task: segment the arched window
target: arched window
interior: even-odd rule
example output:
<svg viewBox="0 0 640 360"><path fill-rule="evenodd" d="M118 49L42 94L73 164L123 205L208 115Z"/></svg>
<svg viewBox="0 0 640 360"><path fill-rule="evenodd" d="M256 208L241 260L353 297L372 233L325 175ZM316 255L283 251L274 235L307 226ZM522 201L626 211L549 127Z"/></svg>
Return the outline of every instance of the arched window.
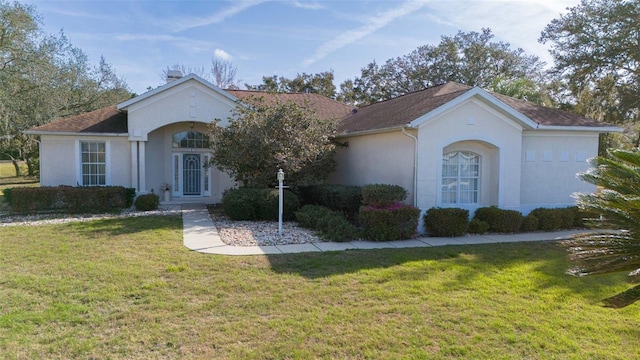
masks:
<svg viewBox="0 0 640 360"><path fill-rule="evenodd" d="M443 154L442 173L442 204L476 204L479 202L480 176L480 155L472 152L455 151Z"/></svg>
<svg viewBox="0 0 640 360"><path fill-rule="evenodd" d="M186 131L182 132L176 133L173 136L173 148L209 148L209 137L201 132L195 131Z"/></svg>

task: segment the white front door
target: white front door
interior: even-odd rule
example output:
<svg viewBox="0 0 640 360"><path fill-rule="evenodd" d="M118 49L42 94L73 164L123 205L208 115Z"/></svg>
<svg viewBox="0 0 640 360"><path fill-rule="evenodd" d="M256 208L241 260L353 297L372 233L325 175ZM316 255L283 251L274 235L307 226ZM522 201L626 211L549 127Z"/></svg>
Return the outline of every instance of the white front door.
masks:
<svg viewBox="0 0 640 360"><path fill-rule="evenodd" d="M173 188L173 197L195 197L210 196L210 184L209 167L203 165L208 163L209 155L200 153L174 153L172 157L172 166L173 178L176 185Z"/></svg>

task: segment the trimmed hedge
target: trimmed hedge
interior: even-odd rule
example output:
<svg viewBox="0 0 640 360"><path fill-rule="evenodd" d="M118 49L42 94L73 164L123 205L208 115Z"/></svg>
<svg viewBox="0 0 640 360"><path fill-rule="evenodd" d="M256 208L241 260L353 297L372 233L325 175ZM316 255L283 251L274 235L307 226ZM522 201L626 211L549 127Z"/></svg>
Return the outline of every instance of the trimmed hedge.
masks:
<svg viewBox="0 0 640 360"><path fill-rule="evenodd" d="M313 229L319 231L321 236L327 240L339 242L348 241L359 238L359 230L345 219L341 213L333 211L326 207L315 205L304 205L299 211L295 212L296 219L300 226Z"/></svg>
<svg viewBox="0 0 640 360"><path fill-rule="evenodd" d="M455 208L431 208L424 214L424 222L426 230L431 236L442 237L452 237L465 235L469 229L469 211L465 209Z"/></svg>
<svg viewBox="0 0 640 360"><path fill-rule="evenodd" d="M157 210L159 205L159 196L153 193L149 194L139 195L135 200L135 206L138 211L150 211Z"/></svg>
<svg viewBox="0 0 640 360"><path fill-rule="evenodd" d="M533 214L529 214L523 218L523 221L521 227L521 231L524 232L533 232L537 230L539 226L539 222L538 218L534 215Z"/></svg>
<svg viewBox="0 0 640 360"><path fill-rule="evenodd" d="M388 207L366 206L362 206L359 213L362 226L364 238L376 241L387 241L411 238L415 234L417 227L421 209L400 203L396 203Z"/></svg>
<svg viewBox="0 0 640 360"><path fill-rule="evenodd" d="M515 210L509 210L501 209L495 206L483 207L477 209L474 215L474 218L489 224L489 231L500 233L514 233L519 232L522 224L523 218L522 214Z"/></svg>
<svg viewBox="0 0 640 360"><path fill-rule="evenodd" d="M549 231L553 231L561 229L570 229L576 227L583 227L582 220L583 214L579 211L577 207L573 206L572 207L558 208L537 208L532 210L530 214L538 218L539 221L538 230Z"/></svg>
<svg viewBox="0 0 640 360"><path fill-rule="evenodd" d="M392 205L397 202L400 202L406 199L407 195L407 191L402 187L397 185L381 184L370 184L364 186L361 188L362 198L362 203L365 205L370 205L378 207L383 207Z"/></svg>
<svg viewBox="0 0 640 360"><path fill-rule="evenodd" d="M96 213L117 211L132 206L135 195L135 189L118 186L89 187L56 186L58 187L22 187L6 189L3 191L5 200L13 212L18 213L52 212L71 213Z"/></svg>
<svg viewBox="0 0 640 360"><path fill-rule="evenodd" d="M469 233L474 234L484 234L488 232L489 230L489 225L487 222L480 220L476 219L472 219L469 223L468 230Z"/></svg>
<svg viewBox="0 0 640 360"><path fill-rule="evenodd" d="M310 186L308 190L309 200L308 198L309 203L323 206L335 211L343 212L352 218L357 214L362 203L361 187L353 186L326 184Z"/></svg>
<svg viewBox="0 0 640 360"><path fill-rule="evenodd" d="M228 217L233 220L278 220L279 196L277 189L261 188L238 188L231 189L224 194L222 201L223 210ZM295 219L295 212L299 207L299 202L295 194L288 190L283 190L283 220L289 221Z"/></svg>

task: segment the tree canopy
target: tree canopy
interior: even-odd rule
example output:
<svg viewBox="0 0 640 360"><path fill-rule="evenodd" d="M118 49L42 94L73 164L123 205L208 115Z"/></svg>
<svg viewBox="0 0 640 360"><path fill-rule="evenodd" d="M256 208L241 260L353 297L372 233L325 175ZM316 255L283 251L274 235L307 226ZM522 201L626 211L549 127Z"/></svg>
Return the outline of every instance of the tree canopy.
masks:
<svg viewBox="0 0 640 360"><path fill-rule="evenodd" d="M451 81L471 86L479 86L492 90L498 78L502 89L513 83L520 83L524 81L536 84L542 83L542 71L544 64L535 56L526 55L521 48L513 50L508 43L491 41L494 36L490 29L484 29L480 32L459 32L454 36L442 36L441 41L437 46L427 45L421 46L409 54L389 60L380 65L374 61L361 69L361 75L352 80L347 80L340 85L339 100L357 105L366 105ZM529 94L532 101L542 100L545 96ZM544 87L528 87L535 92L545 92ZM515 91L513 95L520 95Z"/></svg>
<svg viewBox="0 0 640 360"><path fill-rule="evenodd" d="M43 124L57 118L74 115L117 103L130 97L130 93L123 79L116 76L111 66L102 58L98 66L92 66L83 52L69 43L63 33L55 35L45 34L41 28L41 20L34 7L16 2L10 3L0 0L0 154L13 160L18 175L17 159L26 160L31 175L34 170L33 166L37 156L37 144L33 137L21 133L26 129Z"/></svg>
<svg viewBox="0 0 640 360"><path fill-rule="evenodd" d="M559 94L564 106L587 117L627 126L632 143L636 148L640 143L640 134L637 130L640 107L640 9L636 0L582 0L580 4L569 9L568 13L554 20L546 26L540 38L541 43L551 42L551 51L555 64L553 73L561 83Z"/></svg>
<svg viewBox="0 0 640 360"><path fill-rule="evenodd" d="M277 96L268 102L264 97L248 97L239 103L228 120L229 124L225 128L219 125L220 119L215 120L210 126L210 134L213 153L211 160L211 164L228 173L246 186L255 187L263 187L275 183L277 169L282 168L286 174L287 181L298 186L323 182L330 173L334 171L337 165L334 156L336 145L331 139L337 134L337 121L333 119L320 119L308 105L281 100Z"/></svg>
<svg viewBox="0 0 640 360"><path fill-rule="evenodd" d="M265 75L262 79L264 83L255 85L244 84L248 90L253 90L282 93L316 93L332 99L336 99L336 88L334 84L334 75L332 70L315 74L305 74L307 73L297 74L296 78L290 79L274 75L269 77Z"/></svg>

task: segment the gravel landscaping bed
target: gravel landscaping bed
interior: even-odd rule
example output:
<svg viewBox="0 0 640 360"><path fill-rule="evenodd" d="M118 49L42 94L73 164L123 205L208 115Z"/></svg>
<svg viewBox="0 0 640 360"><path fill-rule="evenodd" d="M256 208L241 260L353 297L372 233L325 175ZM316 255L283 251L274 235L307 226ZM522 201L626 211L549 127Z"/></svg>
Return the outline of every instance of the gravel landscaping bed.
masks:
<svg viewBox="0 0 640 360"><path fill-rule="evenodd" d="M117 218L142 216L161 215L172 215L181 214L181 205L161 205L159 210L142 212L131 209L127 209L118 214L46 214L24 215L4 215L0 214L0 227L9 226L28 226L48 224L56 224L72 222L79 222L96 220L100 219Z"/></svg>
<svg viewBox="0 0 640 360"><path fill-rule="evenodd" d="M296 222L283 222L283 236L279 236L278 229L278 222L266 221L235 221L229 220L226 216L216 213L212 213L211 216L219 234L221 239L225 244L235 246L263 246L313 243L325 241L312 232L311 230L299 227Z"/></svg>

